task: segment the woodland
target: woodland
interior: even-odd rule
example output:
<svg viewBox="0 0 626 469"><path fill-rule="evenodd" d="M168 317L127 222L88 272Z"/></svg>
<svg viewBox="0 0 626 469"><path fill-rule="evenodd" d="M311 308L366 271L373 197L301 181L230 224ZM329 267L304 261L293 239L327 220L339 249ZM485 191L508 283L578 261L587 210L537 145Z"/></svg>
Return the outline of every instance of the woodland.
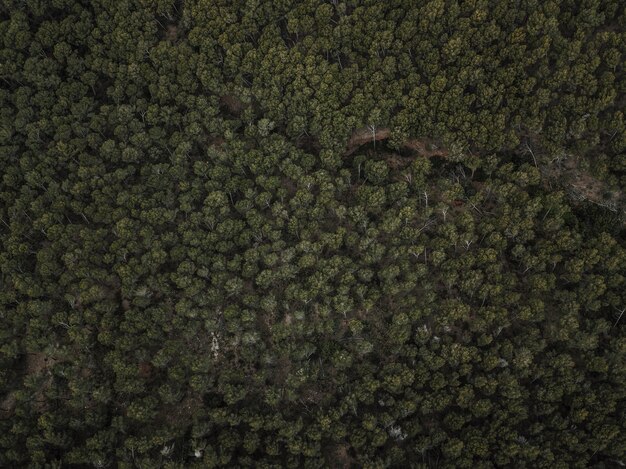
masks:
<svg viewBox="0 0 626 469"><path fill-rule="evenodd" d="M366 468L617 468L626 466L626 8L621 0L0 0L0 468Z"/></svg>

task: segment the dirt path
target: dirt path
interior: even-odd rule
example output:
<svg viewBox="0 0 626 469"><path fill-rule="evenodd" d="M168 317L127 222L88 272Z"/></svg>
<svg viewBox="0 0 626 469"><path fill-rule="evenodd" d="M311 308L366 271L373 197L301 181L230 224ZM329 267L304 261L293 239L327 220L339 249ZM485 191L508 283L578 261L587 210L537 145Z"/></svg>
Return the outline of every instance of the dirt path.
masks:
<svg viewBox="0 0 626 469"><path fill-rule="evenodd" d="M360 128L353 132L346 145L344 156L348 156L355 152L362 146L375 141L379 141L389 139L392 131L388 128L379 128L375 129L369 128ZM448 151L436 146L433 141L426 139L410 139L403 144L403 148L409 149L424 157L448 157Z"/></svg>
<svg viewBox="0 0 626 469"><path fill-rule="evenodd" d="M344 151L344 156L348 156L356 151L360 146L376 141L384 140L390 137L391 133L390 129L386 128L381 128L374 131L368 128L361 128L353 132L347 143L345 153Z"/></svg>
<svg viewBox="0 0 626 469"><path fill-rule="evenodd" d="M446 158L449 153L445 148L440 148L431 141L427 139L412 139L405 142L404 147L412 150L417 152L420 156L429 157L439 157Z"/></svg>

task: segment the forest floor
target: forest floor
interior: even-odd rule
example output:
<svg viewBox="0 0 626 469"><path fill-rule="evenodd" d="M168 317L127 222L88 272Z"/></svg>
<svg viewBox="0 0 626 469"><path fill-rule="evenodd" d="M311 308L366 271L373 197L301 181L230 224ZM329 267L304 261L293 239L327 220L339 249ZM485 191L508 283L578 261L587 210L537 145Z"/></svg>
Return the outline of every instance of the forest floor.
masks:
<svg viewBox="0 0 626 469"><path fill-rule="evenodd" d="M624 203L624 194L622 190L618 188L612 187L606 182L593 175L591 171L584 167L582 156L569 155L571 156L552 160L547 166L541 166L541 171L543 175L551 179L558 180L563 187L573 199L582 202L589 202L604 208L618 214L626 215L626 206ZM626 216L622 222L626 225Z"/></svg>
<svg viewBox="0 0 626 469"><path fill-rule="evenodd" d="M52 383L52 374L46 374L53 366L57 360L47 354L43 353L30 353L26 354L22 372L26 375L46 376L33 397L34 407L40 409L45 402L44 393ZM15 391L10 391L0 401L0 419L9 418L12 414L15 408L17 401Z"/></svg>
<svg viewBox="0 0 626 469"><path fill-rule="evenodd" d="M571 158L564 161L562 176L564 182L571 191L573 196L581 200L586 200L606 208L614 212L619 212L623 194L621 190L610 188L606 182L600 180L592 175L589 170L582 169L579 164L579 159Z"/></svg>
<svg viewBox="0 0 626 469"><path fill-rule="evenodd" d="M360 128L353 132L346 145L344 156L349 156L364 145L374 142L389 139L392 131L388 128ZM440 148L430 139L410 139L403 143L403 147L414 151L419 155L425 157L448 157L448 150Z"/></svg>
<svg viewBox="0 0 626 469"><path fill-rule="evenodd" d="M589 170L583 168L581 164L581 157L571 156L552 163L545 173L559 180L574 199L581 201L587 201L617 213L626 214L624 206L624 195L621 190L609 187L607 183L593 176ZM388 128L363 127L354 131L347 142L344 156L349 156L365 145L389 139L392 131ZM402 147L414 151L417 155L428 158L435 157L445 158L449 156L448 149L440 148L432 139L410 139L403 143ZM533 160L537 163L534 153Z"/></svg>

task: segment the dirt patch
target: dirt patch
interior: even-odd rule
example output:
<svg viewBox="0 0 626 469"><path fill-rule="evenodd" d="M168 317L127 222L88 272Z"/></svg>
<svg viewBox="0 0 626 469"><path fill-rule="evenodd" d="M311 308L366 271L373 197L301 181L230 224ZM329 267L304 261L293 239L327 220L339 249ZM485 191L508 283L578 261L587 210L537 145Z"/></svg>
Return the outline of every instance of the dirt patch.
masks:
<svg viewBox="0 0 626 469"><path fill-rule="evenodd" d="M350 454L350 445L346 443L329 446L325 452L325 456L329 467L333 469L348 469L353 466L354 460Z"/></svg>
<svg viewBox="0 0 626 469"><path fill-rule="evenodd" d="M326 400L328 399L329 395L328 389L324 388L322 384L315 384L313 385L305 386L300 389L301 396L300 400L303 404L307 405L312 404L318 406Z"/></svg>
<svg viewBox="0 0 626 469"><path fill-rule="evenodd" d="M152 376L153 370L153 366L148 362L140 362L138 366L138 376L144 379L148 379Z"/></svg>
<svg viewBox="0 0 626 469"><path fill-rule="evenodd" d="M233 95L222 95L219 100L220 105L225 107L228 112L236 116L239 116L245 107L243 103L239 99Z"/></svg>
<svg viewBox="0 0 626 469"><path fill-rule="evenodd" d="M40 374L50 368L56 363L56 359L47 355L43 353L28 353L26 360L26 374Z"/></svg>
<svg viewBox="0 0 626 469"><path fill-rule="evenodd" d="M374 142L388 139L391 135L391 130L388 128L378 128L369 127L357 129L353 132L346 145L344 156L349 156L362 146ZM441 148L429 139L410 139L403 144L403 148L411 150L424 157L448 157L448 150Z"/></svg>
<svg viewBox="0 0 626 469"><path fill-rule="evenodd" d="M384 158L389 168L394 171L398 171L408 166L412 160L412 158L403 157L397 154L392 153L384 156Z"/></svg>
<svg viewBox="0 0 626 469"><path fill-rule="evenodd" d="M216 137L208 144L213 147L219 148L225 143L225 139L221 137Z"/></svg>
<svg viewBox="0 0 626 469"><path fill-rule="evenodd" d="M276 365L271 376L273 383L283 385L286 381L292 369L292 363L289 357L285 355L286 356L280 356L276 362Z"/></svg>
<svg viewBox="0 0 626 469"><path fill-rule="evenodd" d="M169 24L166 29L165 36L166 39L171 42L176 42L176 41L178 37L178 26L174 24Z"/></svg>
<svg viewBox="0 0 626 469"><path fill-rule="evenodd" d="M297 186L293 181L292 179L287 177L283 177L282 180L282 187L286 189L288 194L291 196L295 195L297 191Z"/></svg>
<svg viewBox="0 0 626 469"><path fill-rule="evenodd" d="M48 401L45 395L46 391L54 384L54 377L52 373L52 369L60 360L48 353L40 352L35 353L27 353L21 356L18 366L18 374L13 383L13 389L0 397L0 419L10 418L14 411L17 403L16 395L18 389L24 389L24 380L28 377L34 378L34 381L29 380L32 384L28 387L30 404L35 411L40 412L44 412L47 407Z"/></svg>
<svg viewBox="0 0 626 469"><path fill-rule="evenodd" d="M356 151L361 146L373 142L387 139L392 134L389 128L361 128L353 132L347 143L344 155L348 156Z"/></svg>
<svg viewBox="0 0 626 469"><path fill-rule="evenodd" d="M177 428L186 428L189 424L204 406L201 396L194 393L190 393L177 404L164 406L162 416L167 423Z"/></svg>
<svg viewBox="0 0 626 469"><path fill-rule="evenodd" d="M623 197L623 193L619 190L609 188L606 183L596 178L587 170L580 168L578 158L571 157L566 159L559 164L557 168L550 171L562 180L566 187L574 198L582 201L586 200L610 210L614 212L620 212L620 208Z"/></svg>
<svg viewBox="0 0 626 469"><path fill-rule="evenodd" d="M441 148L432 141L428 139L419 140L417 139L413 139L406 142L403 146L416 152L421 156L428 157L439 157L446 158L449 154L447 150L443 148Z"/></svg>
<svg viewBox="0 0 626 469"><path fill-rule="evenodd" d="M0 419L6 419L11 417L16 406L17 401L15 396L17 392L15 391L10 391L0 402Z"/></svg>

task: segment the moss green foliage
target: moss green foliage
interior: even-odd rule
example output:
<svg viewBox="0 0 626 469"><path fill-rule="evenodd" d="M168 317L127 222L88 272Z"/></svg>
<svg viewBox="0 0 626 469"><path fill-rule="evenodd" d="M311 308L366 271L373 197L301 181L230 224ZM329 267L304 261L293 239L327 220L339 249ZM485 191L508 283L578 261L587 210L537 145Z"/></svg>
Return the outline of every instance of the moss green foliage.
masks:
<svg viewBox="0 0 626 469"><path fill-rule="evenodd" d="M191 467L606 468L626 465L626 251L622 199L626 181L625 69L626 13L620 0L423 0L183 0L3 0L0 11L0 467Z"/></svg>

